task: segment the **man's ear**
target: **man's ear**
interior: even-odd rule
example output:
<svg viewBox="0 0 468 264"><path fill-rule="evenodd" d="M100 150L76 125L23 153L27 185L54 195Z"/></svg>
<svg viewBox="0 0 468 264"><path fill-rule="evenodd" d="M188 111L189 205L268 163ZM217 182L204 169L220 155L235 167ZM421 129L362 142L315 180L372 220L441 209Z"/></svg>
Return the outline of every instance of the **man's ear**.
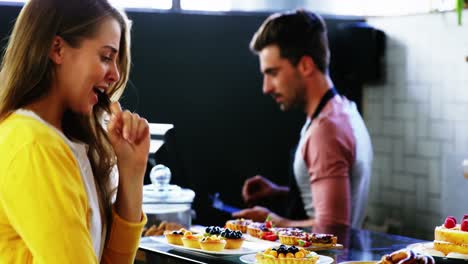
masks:
<svg viewBox="0 0 468 264"><path fill-rule="evenodd" d="M65 42L63 38L59 36L55 36L52 42L49 53L49 58L56 64L62 64L64 57Z"/></svg>
<svg viewBox="0 0 468 264"><path fill-rule="evenodd" d="M318 70L314 61L310 56L306 55L305 55L303 56L302 56L298 63L298 68L301 73L305 76L308 76L312 74Z"/></svg>

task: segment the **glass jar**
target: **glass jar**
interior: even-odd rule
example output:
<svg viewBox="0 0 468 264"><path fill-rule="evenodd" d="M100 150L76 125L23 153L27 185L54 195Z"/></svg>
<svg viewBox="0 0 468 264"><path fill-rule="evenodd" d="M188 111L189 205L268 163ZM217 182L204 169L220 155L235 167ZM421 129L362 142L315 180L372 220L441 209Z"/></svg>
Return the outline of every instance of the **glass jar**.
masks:
<svg viewBox="0 0 468 264"><path fill-rule="evenodd" d="M171 173L169 168L161 164L160 164L153 167L150 174L150 178L153 184L143 186L143 210L146 214L148 218L147 226L157 225L164 221L171 223L178 223L186 228L190 228L192 219L195 213L192 209L192 203L195 197L194 191L174 185L169 184L171 177Z"/></svg>

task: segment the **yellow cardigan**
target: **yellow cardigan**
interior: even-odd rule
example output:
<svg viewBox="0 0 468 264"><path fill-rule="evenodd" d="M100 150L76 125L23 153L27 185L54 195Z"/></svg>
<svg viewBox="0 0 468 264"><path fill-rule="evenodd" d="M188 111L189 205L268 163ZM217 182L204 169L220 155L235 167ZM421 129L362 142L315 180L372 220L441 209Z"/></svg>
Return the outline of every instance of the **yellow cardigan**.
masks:
<svg viewBox="0 0 468 264"><path fill-rule="evenodd" d="M0 124L0 263L99 263L93 249L90 232L88 199L77 162L71 150L61 137L52 129L34 118L13 113ZM113 223L105 246L101 263L133 263L142 229L147 220L145 215L140 223L131 223L122 219L113 210Z"/></svg>

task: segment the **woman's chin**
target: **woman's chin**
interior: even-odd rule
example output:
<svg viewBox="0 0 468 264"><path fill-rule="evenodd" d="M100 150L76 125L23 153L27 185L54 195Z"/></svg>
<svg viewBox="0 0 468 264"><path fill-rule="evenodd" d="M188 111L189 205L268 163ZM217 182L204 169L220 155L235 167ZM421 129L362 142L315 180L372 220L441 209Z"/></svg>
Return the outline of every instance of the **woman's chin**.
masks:
<svg viewBox="0 0 468 264"><path fill-rule="evenodd" d="M88 105L88 106L80 108L81 109L72 109L73 112L77 114L87 116L91 116L93 112L93 110L95 106L96 105Z"/></svg>

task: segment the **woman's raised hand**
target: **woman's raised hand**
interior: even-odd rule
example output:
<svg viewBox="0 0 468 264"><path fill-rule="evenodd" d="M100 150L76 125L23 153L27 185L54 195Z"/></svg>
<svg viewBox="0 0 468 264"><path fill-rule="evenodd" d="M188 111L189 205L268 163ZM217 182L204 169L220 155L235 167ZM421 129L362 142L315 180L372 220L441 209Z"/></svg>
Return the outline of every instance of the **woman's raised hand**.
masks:
<svg viewBox="0 0 468 264"><path fill-rule="evenodd" d="M132 182L136 181L141 182L144 176L148 158L150 142L149 126L147 120L134 113L127 110L123 111L119 103L117 102L113 102L110 107L112 116L108 124L108 134L109 138L117 157L117 164L119 171L119 181L128 181Z"/></svg>

